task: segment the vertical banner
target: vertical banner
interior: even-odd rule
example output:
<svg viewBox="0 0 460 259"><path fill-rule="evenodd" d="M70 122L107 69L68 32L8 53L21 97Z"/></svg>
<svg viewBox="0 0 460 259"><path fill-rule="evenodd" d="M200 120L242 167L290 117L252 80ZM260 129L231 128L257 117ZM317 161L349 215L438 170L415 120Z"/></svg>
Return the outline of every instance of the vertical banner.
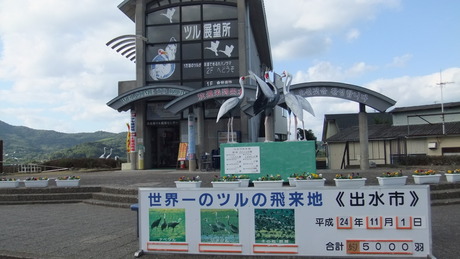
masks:
<svg viewBox="0 0 460 259"><path fill-rule="evenodd" d="M132 110L131 113L130 130L130 149L129 147L130 152L132 152L136 151L136 112Z"/></svg>
<svg viewBox="0 0 460 259"><path fill-rule="evenodd" d="M188 115L188 144L189 142L188 149L188 155L187 153L188 160L194 160L196 151L195 148L195 115L192 113Z"/></svg>
<svg viewBox="0 0 460 259"><path fill-rule="evenodd" d="M180 161L185 161L186 159L187 153L187 149L188 143L181 142L179 145L178 157L177 160Z"/></svg>

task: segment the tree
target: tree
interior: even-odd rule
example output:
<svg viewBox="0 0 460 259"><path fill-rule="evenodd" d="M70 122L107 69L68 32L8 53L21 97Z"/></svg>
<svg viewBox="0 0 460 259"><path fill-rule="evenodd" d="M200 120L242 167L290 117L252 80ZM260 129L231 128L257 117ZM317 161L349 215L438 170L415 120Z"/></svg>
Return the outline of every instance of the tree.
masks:
<svg viewBox="0 0 460 259"><path fill-rule="evenodd" d="M306 140L312 140L316 141L317 139L312 130L311 129L307 130L304 130L300 128L297 128L297 139L302 140L304 140L304 131L305 133Z"/></svg>

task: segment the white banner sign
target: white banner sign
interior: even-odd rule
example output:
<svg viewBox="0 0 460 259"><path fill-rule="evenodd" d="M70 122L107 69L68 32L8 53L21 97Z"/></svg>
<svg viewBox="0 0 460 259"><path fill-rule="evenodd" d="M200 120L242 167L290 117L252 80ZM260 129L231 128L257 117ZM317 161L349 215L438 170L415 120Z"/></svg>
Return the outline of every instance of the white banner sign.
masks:
<svg viewBox="0 0 460 259"><path fill-rule="evenodd" d="M425 257L431 254L431 228L429 186L406 186L394 188L369 186L357 189L343 189L328 187L308 190L285 187L277 189L251 188L222 189L214 188L181 189L169 188L139 188L139 211L140 249L148 253L163 252L201 254L279 255L325 256L330 257L363 255L368 257L373 256Z"/></svg>

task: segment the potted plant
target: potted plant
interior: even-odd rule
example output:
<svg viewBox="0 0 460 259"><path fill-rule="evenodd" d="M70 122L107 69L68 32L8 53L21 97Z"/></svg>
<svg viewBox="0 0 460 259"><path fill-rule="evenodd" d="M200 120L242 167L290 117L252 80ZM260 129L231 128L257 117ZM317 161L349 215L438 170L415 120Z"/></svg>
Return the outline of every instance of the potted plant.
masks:
<svg viewBox="0 0 460 259"><path fill-rule="evenodd" d="M401 171L399 172L387 172L382 174L381 176L377 177L379 184L379 185L383 186L392 185L392 186L397 185L404 185L406 184L407 176L404 176Z"/></svg>
<svg viewBox="0 0 460 259"><path fill-rule="evenodd" d="M213 180L211 182L214 188L235 188L240 186L240 181L237 176L232 175L228 175L220 176L215 175Z"/></svg>
<svg viewBox="0 0 460 259"><path fill-rule="evenodd" d="M62 176L64 177L59 177L55 180L56 184L56 186L61 187L78 187L80 184L80 177L78 176Z"/></svg>
<svg viewBox="0 0 460 259"><path fill-rule="evenodd" d="M295 173L291 174L288 178L289 184L290 186L295 187L296 185L296 181L295 183L296 177L297 177L301 174Z"/></svg>
<svg viewBox="0 0 460 259"><path fill-rule="evenodd" d="M14 178L0 178L0 188L15 188L19 186L19 180Z"/></svg>
<svg viewBox="0 0 460 259"><path fill-rule="evenodd" d="M425 170L427 169L417 169L419 170L415 170L412 176L413 176L414 182L415 184L438 183L439 183L441 175L442 174L437 174L437 172L431 169Z"/></svg>
<svg viewBox="0 0 460 259"><path fill-rule="evenodd" d="M182 176L175 182L177 188L199 188L201 185L201 181L199 176L194 177L190 177Z"/></svg>
<svg viewBox="0 0 460 259"><path fill-rule="evenodd" d="M446 174L445 172L446 180L449 182L459 182L460 180L460 169L456 169L454 170L447 170Z"/></svg>
<svg viewBox="0 0 460 259"><path fill-rule="evenodd" d="M304 173L302 174L297 176L295 180L295 186L301 188L321 187L323 187L325 183L326 179L322 177L322 174L312 173Z"/></svg>
<svg viewBox="0 0 460 259"><path fill-rule="evenodd" d="M367 179L360 176L359 173L352 173L345 176L341 174L336 174L335 179L334 177L335 184L337 187L354 188L358 188L364 186Z"/></svg>
<svg viewBox="0 0 460 259"><path fill-rule="evenodd" d="M249 185L250 179L248 175L238 175L238 178L240 182L240 187L248 187Z"/></svg>
<svg viewBox="0 0 460 259"><path fill-rule="evenodd" d="M273 188L282 187L283 183L283 179L282 179L281 175L277 174L277 175L268 175L260 177L257 180L253 181L254 187L271 188Z"/></svg>
<svg viewBox="0 0 460 259"><path fill-rule="evenodd" d="M48 185L49 180L48 177L29 177L25 179L24 183L26 187L47 187Z"/></svg>

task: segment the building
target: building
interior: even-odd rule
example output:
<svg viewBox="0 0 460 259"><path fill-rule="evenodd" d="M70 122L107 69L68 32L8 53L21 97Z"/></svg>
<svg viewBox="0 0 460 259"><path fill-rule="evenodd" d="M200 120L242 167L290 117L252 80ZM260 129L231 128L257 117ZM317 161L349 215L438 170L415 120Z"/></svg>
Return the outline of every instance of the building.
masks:
<svg viewBox="0 0 460 259"><path fill-rule="evenodd" d="M435 156L460 155L460 102L441 104L394 108L388 113L368 113L368 120L369 160L376 165L382 165L397 164L403 158L410 156ZM360 164L360 150L357 115L351 114L325 115L323 134L323 141L327 142L328 162L329 168L334 169L344 168L348 166L356 166Z"/></svg>
<svg viewBox="0 0 460 259"><path fill-rule="evenodd" d="M125 0L117 7L135 23L135 34L121 36L107 43L114 48L120 46L121 54L134 61L136 66L136 80L119 82L118 89L118 96L108 102L108 106L120 112L130 111L131 115L130 129L131 133L130 148L131 169L143 169L171 167L177 167L179 143L188 143L188 158L192 162L202 154L219 148L219 144L227 141L227 118L216 123L216 117L220 106L226 99L242 94L238 81L240 76L247 75L249 70L262 77L264 72L272 69L272 63L263 0L192 1L188 0ZM247 115L242 108L235 117L234 128L239 142L257 142L263 135L263 116L259 115L252 117ZM270 138L281 140L286 138L286 119L282 114L282 109L277 107L268 124ZM255 96L255 82L250 81L245 84L243 107L248 107Z"/></svg>

